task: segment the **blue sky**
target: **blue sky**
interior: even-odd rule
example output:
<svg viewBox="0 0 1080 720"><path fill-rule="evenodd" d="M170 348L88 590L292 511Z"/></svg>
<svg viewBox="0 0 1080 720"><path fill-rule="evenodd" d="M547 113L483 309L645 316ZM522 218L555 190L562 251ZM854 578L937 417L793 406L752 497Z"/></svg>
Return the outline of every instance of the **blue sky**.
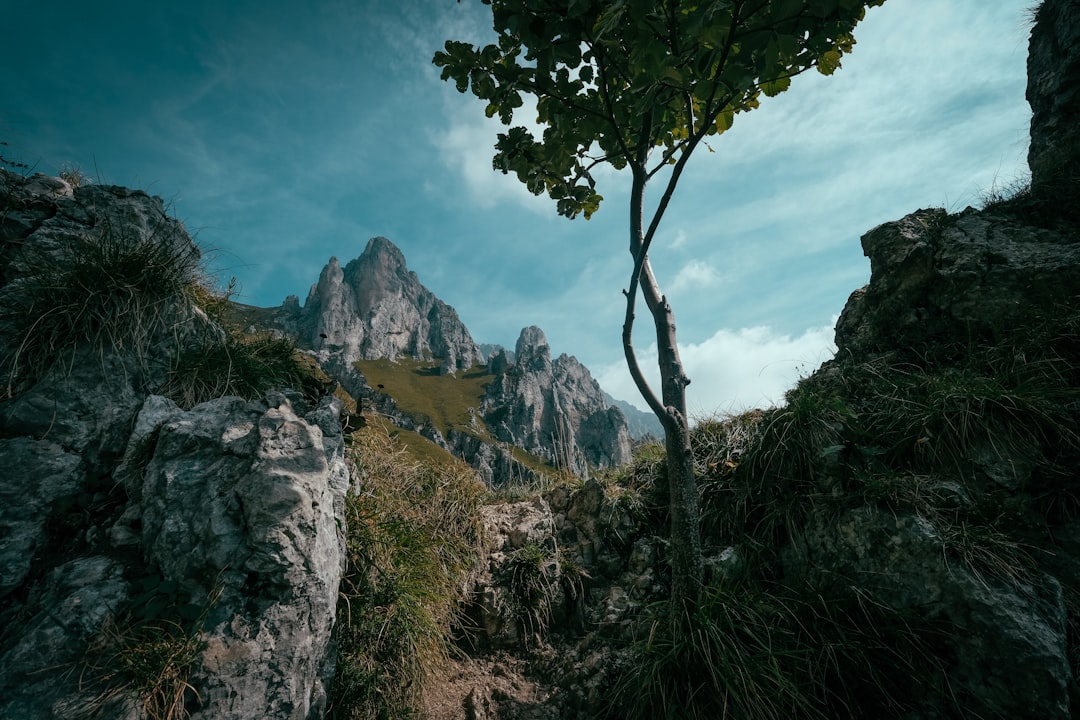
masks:
<svg viewBox="0 0 1080 720"><path fill-rule="evenodd" d="M576 355L613 395L639 403L623 365L619 338L629 264L626 205L628 177L611 171L598 176L605 202L591 221L561 219L550 200L531 196L514 178L490 170L497 121L484 119L483 104L442 82L429 60L446 39L485 41L490 23L479 0L230 1L80 2L5 2L5 36L0 48L0 140L9 143L3 154L51 174L69 164L104 182L128 185L162 196L212 256L216 271L240 280L242 301L268 307L295 293L303 300L328 258L354 259L375 234L397 243L423 283L457 310L477 341L512 346L524 325L543 327L554 352ZM772 403L831 352L832 325L850 293L870 277L858 240L864 231L924 206L957 211L1025 175L1030 112L1024 98L1029 0L889 0L856 28L857 46L835 76L803 75L786 94L765 101L692 161L652 250L653 264L676 312L692 412L700 416ZM649 356L648 324L640 321L635 344Z"/></svg>

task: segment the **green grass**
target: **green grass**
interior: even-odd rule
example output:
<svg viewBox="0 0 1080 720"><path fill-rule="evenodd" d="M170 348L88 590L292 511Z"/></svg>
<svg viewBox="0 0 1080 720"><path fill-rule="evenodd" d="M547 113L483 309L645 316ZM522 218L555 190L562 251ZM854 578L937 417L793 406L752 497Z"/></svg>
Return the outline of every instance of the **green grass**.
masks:
<svg viewBox="0 0 1080 720"><path fill-rule="evenodd" d="M354 434L350 454L362 479L359 493L349 496L346 505L347 570L342 580L337 611L338 668L333 687L331 717L339 719L387 719L417 717L424 684L444 667L450 644L450 634L464 599L465 580L478 556L481 531L478 508L485 489L465 465L418 461L379 424L372 421Z"/></svg>
<svg viewBox="0 0 1080 720"><path fill-rule="evenodd" d="M741 573L707 589L695 611L679 614L667 602L651 609L612 698L610 717L691 718L773 718L896 717L946 705L960 717L965 711L947 679L957 630L921 608L894 609L861 587L860 578L815 577L815 586L786 586L785 548L796 550L804 529L864 506L921 517L934 527L943 562L988 586L1028 587L1055 547L1049 527L1079 516L1080 498L1070 471L1080 459L1080 321L1073 301L1037 314L1023 333L998 337L997 342L939 347L933 355L898 352L856 363L839 359L789 392L782 407L700 422L691 433L701 496L703 539L713 553L734 544L744 560ZM666 528L662 446L642 447L619 482L639 490L651 525Z"/></svg>
<svg viewBox="0 0 1080 720"><path fill-rule="evenodd" d="M527 543L508 555L504 569L504 581L509 589L513 604L513 610L524 631L524 641L527 646L531 638L541 638L546 635L551 616L552 605L561 589L558 555L550 548L534 543Z"/></svg>
<svg viewBox="0 0 1080 720"><path fill-rule="evenodd" d="M187 344L181 347L170 371L168 382L161 390L163 394L177 401L182 407L189 408L204 401L228 395L257 400L269 389L290 388L301 391L309 390L311 395L318 395L328 390L318 373L289 339L270 335L242 336L227 332L224 337L213 337L197 344Z"/></svg>
<svg viewBox="0 0 1080 720"><path fill-rule="evenodd" d="M386 418L379 416L371 417L369 421L381 428L396 442L406 449L413 461L427 463L437 466L448 466L457 465L461 467L466 467L463 460L452 455L446 450L414 431L397 427Z"/></svg>
<svg viewBox="0 0 1080 720"><path fill-rule="evenodd" d="M427 418L444 436L451 428L484 438L488 435L482 419L478 414L486 385L495 377L487 372L486 366L478 366L457 375L440 375L438 362L399 359L395 361L381 359L357 361L356 366L370 386L393 397L398 406L405 412ZM471 422L470 407L476 411L476 427Z"/></svg>
<svg viewBox="0 0 1080 720"><path fill-rule="evenodd" d="M508 483L504 490L514 496L534 494L566 476L551 464L516 446L498 442L489 432L479 411L486 387L495 377L483 366L475 366L466 372L455 375L439 374L440 362L401 358L395 361L385 359L356 361L356 368L363 374L369 385L378 392L390 395L401 410L418 419L427 419L444 437L452 429L490 443L503 445L517 463L534 472L536 479L530 482L525 478ZM436 461L449 457L448 453L416 433L398 428L398 438L417 455Z"/></svg>

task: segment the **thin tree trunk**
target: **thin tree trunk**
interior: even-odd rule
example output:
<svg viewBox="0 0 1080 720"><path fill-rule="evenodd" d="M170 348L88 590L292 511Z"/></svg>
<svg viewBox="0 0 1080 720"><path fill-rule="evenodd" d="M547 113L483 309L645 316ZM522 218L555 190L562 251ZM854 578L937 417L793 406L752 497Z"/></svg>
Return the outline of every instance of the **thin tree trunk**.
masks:
<svg viewBox="0 0 1080 720"><path fill-rule="evenodd" d="M631 203L631 253L634 259L634 270L627 295L627 308L623 331L624 354L636 385L664 427L671 516L672 602L688 608L696 603L703 580L703 562L700 535L698 500L686 409L685 388L689 383L678 354L674 314L666 298L662 296L648 260L643 230L642 213L646 178L639 168L635 166ZM640 369L632 343L632 330L636 297L639 286L654 321L656 333L661 380L662 398L657 398Z"/></svg>

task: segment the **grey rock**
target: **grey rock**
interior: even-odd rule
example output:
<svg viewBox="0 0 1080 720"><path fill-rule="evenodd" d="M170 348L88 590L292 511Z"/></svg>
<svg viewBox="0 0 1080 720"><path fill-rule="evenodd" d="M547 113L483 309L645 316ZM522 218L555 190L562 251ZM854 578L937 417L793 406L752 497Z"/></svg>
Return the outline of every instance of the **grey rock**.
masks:
<svg viewBox="0 0 1080 720"><path fill-rule="evenodd" d="M828 587L838 577L855 578L860 591L875 602L894 609L917 612L930 621L943 619L954 632L935 639L949 648L942 656L953 658L953 666L947 668L952 690L966 696L965 708L977 717L1070 718L1069 689L1073 681L1066 649L1066 613L1061 585L1054 578L1036 571L1007 578L981 571L949 551L940 528L924 516L865 506L848 511L838 518L825 510L817 514L803 532L801 545L788 554L786 582L798 587L805 581Z"/></svg>
<svg viewBox="0 0 1080 720"><path fill-rule="evenodd" d="M147 411L160 422L152 457L143 472L142 503L142 544L150 562L160 568L164 578L181 583L196 600L220 588L221 596L211 611L207 632L207 646L193 680L204 701L195 718L253 718L250 698L258 698L259 717L298 718L320 717L325 705L331 654L330 638L344 558L343 540L338 525L349 480L337 436L328 444L320 426L297 417L283 395L270 395L265 403L225 398L168 416L152 405ZM341 411L330 403L320 410L322 415ZM151 425L145 416L139 425Z"/></svg>
<svg viewBox="0 0 1080 720"><path fill-rule="evenodd" d="M1076 120L1080 115L1080 3L1075 0L1046 0L1038 6L1029 45L1027 99L1032 109L1031 136L1028 157L1033 187L1060 182L1062 178L1070 178L1073 184L1080 178L1080 129Z"/></svg>
<svg viewBox="0 0 1080 720"><path fill-rule="evenodd" d="M43 549L49 540L46 525L55 505L62 500L74 496L83 486L85 479L84 469L78 456L67 452L53 442L22 437L0 439L0 520L0 585L0 599L21 585L30 571L34 555Z"/></svg>
<svg viewBox="0 0 1080 720"><path fill-rule="evenodd" d="M654 413L641 411L631 403L613 398L605 392L604 396L608 404L618 408L622 413L626 421L628 430L635 441L650 438L661 439L664 435L663 427L659 420Z"/></svg>
<svg viewBox="0 0 1080 720"><path fill-rule="evenodd" d="M89 708L90 697L80 688L79 669L85 667L83 654L88 640L98 632L107 616L123 606L130 594L123 567L115 561L100 555L63 562L48 573L43 584L44 589L36 604L40 610L19 626L14 635L8 627L0 657L0 717L24 720L51 720L82 717L77 712ZM117 713L109 716L124 720L138 716ZM91 662L103 661L107 658L90 658ZM92 670L85 679L89 681L94 674Z"/></svg>
<svg viewBox="0 0 1080 720"><path fill-rule="evenodd" d="M79 687L80 671L95 675L93 651L109 617L123 619L135 595L128 582L140 578L176 584L175 600L208 607L203 638L208 645L189 678L202 700L194 718L316 718L324 715L334 656L330 639L344 554L342 531L344 498L349 487L338 401L327 397L311 410L292 393L276 392L256 403L227 397L184 411L170 400L149 393L165 383L172 358L186 344L221 333L183 297L171 297L156 308L162 328L126 345L81 348L31 381L12 384L0 410L0 599L0 716L29 720L80 717L100 705L91 686ZM165 216L161 199L110 185L72 188L44 177L24 181L2 174L0 267L5 298L16 298L29 273L63 257L75 243L107 228L120 240L161 242L194 263L199 253L180 223ZM133 720L145 716L129 693L99 708L105 716ZM0 342L7 351L17 342L9 326L0 325Z"/></svg>
<svg viewBox="0 0 1080 720"><path fill-rule="evenodd" d="M496 376L488 386L481 410L489 429L499 440L514 444L555 465L585 475L590 467L612 467L626 463L631 457L631 441L625 419L617 408L609 407L598 384L585 367L573 357L563 354L553 361L547 340L540 328L534 326L523 329L518 339L512 364L505 353L497 353L488 369Z"/></svg>
<svg viewBox="0 0 1080 720"><path fill-rule="evenodd" d="M946 342L993 341L1002 328L1023 328L1040 309L1048 309L1073 296L1080 285L1080 245L1074 233L1037 228L994 213L969 210L951 217L942 210L920 210L897 221L883 224L862 236L863 251L871 260L870 284L852 294L836 325L837 354L868 355L897 348L917 349Z"/></svg>
<svg viewBox="0 0 1080 720"><path fill-rule="evenodd" d="M482 361L482 355L455 311L423 286L414 272L409 271L401 251L386 238L377 237L370 240L362 255L342 268L336 258L331 258L310 292L298 319L298 330L302 345L312 348L321 362L337 355L346 366L357 360L408 357L423 360L442 359L447 372L466 370Z"/></svg>
<svg viewBox="0 0 1080 720"><path fill-rule="evenodd" d="M559 577L555 521L550 508L543 499L537 498L531 501L492 505L481 508L481 520L484 530L485 545L478 569L471 581L471 596L475 599L470 610L478 627L484 630L479 644L495 648L525 648L529 643L543 641L537 635L551 615L558 610L553 606L558 599ZM520 592L514 586L514 554L528 546L540 550L549 558L540 567L543 578L531 578L533 591L527 600L518 596ZM541 594L534 593L537 588L543 588Z"/></svg>

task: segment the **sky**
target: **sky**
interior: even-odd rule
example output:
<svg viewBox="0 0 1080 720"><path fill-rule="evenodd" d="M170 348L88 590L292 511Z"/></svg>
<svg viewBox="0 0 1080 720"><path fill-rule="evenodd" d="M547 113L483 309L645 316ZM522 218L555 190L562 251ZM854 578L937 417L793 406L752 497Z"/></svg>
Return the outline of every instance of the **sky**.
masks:
<svg viewBox="0 0 1080 720"><path fill-rule="evenodd" d="M611 394L645 408L624 367L620 337L631 260L628 250L628 175L610 170L596 175L604 203L591 220L560 218L550 198L533 196L513 177L490 169L498 120L484 118L484 103L442 81L430 58L449 39L488 42L491 11L478 0L229 0L111 0L99 2L0 0L7 29L0 50L0 152L50 175L74 166L96 181L134 187L162 197L203 248L222 283L236 277L242 303L275 307L291 294L303 299L330 257L353 260L377 234L394 241L424 285L457 310L476 341L513 347L523 326L542 327L554 352L577 356ZM887 0L856 28L857 47L831 78L811 72L794 79L791 90L738 117L733 128L692 158L649 255L674 309L692 416L709 417L782 402L784 391L832 355L833 326L850 293L868 282L870 270L858 238L873 227L928 206L958 211L1025 177L1030 111L1024 98L1030 0ZM635 342L646 366L655 364L649 322L639 319Z"/></svg>

